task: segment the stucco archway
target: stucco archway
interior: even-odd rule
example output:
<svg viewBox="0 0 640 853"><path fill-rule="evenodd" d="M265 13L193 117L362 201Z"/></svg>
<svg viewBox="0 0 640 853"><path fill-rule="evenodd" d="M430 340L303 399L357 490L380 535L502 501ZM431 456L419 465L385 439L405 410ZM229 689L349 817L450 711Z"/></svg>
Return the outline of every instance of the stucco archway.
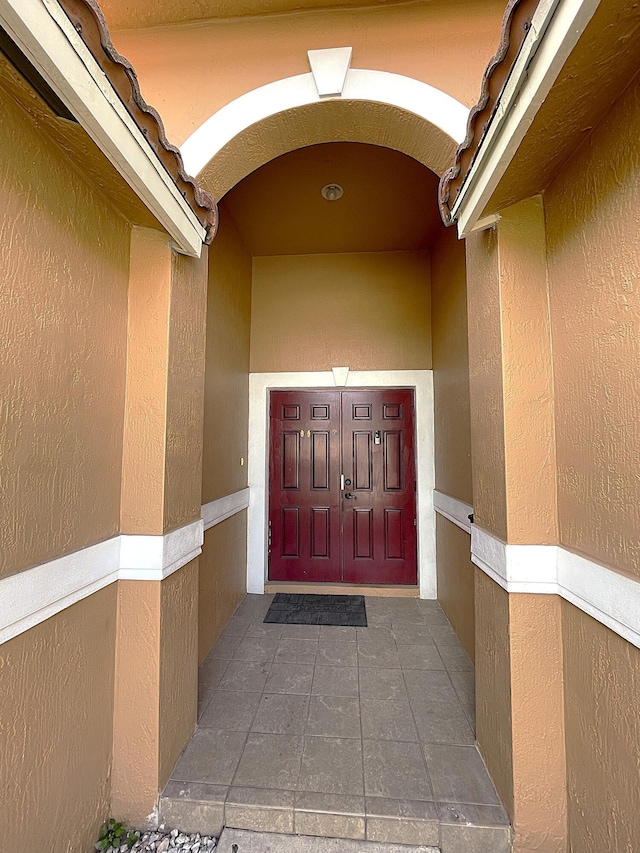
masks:
<svg viewBox="0 0 640 853"><path fill-rule="evenodd" d="M289 151L317 143L341 141L362 142L389 147L411 156L438 174L442 174L452 160L457 146L465 136L468 109L449 95L421 81L388 72L352 69L347 74L341 97L320 98L311 73L288 78L256 89L228 104L208 119L186 140L181 149L187 172L198 176L199 183L218 199L246 175L267 162Z"/></svg>

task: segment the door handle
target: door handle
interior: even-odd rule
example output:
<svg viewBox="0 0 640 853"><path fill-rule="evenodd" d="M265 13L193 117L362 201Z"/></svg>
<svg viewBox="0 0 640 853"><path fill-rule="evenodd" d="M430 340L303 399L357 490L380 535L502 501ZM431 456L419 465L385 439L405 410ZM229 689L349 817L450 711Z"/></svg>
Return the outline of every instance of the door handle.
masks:
<svg viewBox="0 0 640 853"><path fill-rule="evenodd" d="M344 494L344 498L346 499L350 499L357 500L357 496L349 492L345 492Z"/></svg>

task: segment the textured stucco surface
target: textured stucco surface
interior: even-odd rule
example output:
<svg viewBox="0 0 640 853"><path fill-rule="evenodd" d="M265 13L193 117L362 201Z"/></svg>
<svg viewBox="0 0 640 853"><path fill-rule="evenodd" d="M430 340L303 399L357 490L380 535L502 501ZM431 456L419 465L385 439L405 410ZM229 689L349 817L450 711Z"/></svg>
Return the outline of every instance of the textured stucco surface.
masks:
<svg viewBox="0 0 640 853"><path fill-rule="evenodd" d="M500 538L506 539L507 535L502 358L502 346L499 281L498 237L495 228L469 235L466 241L469 367L471 414L471 436L473 483L473 501L475 522Z"/></svg>
<svg viewBox="0 0 640 853"><path fill-rule="evenodd" d="M511 730L512 724L511 689L511 668L509 642L509 595L480 570L475 568L475 615L476 637L475 671L476 675L476 735L478 746L503 804L512 820L514 813L513 758Z"/></svg>
<svg viewBox="0 0 640 853"><path fill-rule="evenodd" d="M0 89L0 141L3 152L0 164L0 290L2 294L0 333L2 344L0 399L0 499L3 507L0 516L0 574L15 572L115 535L119 527L125 371L129 226L93 189L62 153L15 102Z"/></svg>
<svg viewBox="0 0 640 853"><path fill-rule="evenodd" d="M436 489L469 504L473 503L472 489L468 343L467 334L466 274L464 243L457 240L454 229L441 228L431 250L431 292L432 348L434 392L435 448Z"/></svg>
<svg viewBox="0 0 640 853"><path fill-rule="evenodd" d="M157 535L163 532L166 408L168 351L168 326L171 289L171 251L167 235L150 229L132 228L128 306L126 409L123 456L121 518L122 533Z"/></svg>
<svg viewBox="0 0 640 853"><path fill-rule="evenodd" d="M92 848L100 825L110 813L115 636L116 632L116 585L112 584L8 642L0 649L0 820L3 850L38 851L58 850L67 853L85 853Z"/></svg>
<svg viewBox="0 0 640 853"><path fill-rule="evenodd" d="M285 110L249 126L238 134L216 154L198 175L198 182L217 199L252 171L279 156L305 146L337 142L366 143L390 148L410 156L439 175L451 164L455 151L455 142L439 128L416 115L398 107L372 101L354 101L326 100L321 102Z"/></svg>
<svg viewBox="0 0 640 853"><path fill-rule="evenodd" d="M561 602L559 596L518 594L509 596L509 611L512 747L514 802L513 824L514 830L514 850L518 853L564 853L567 848L567 801L565 752Z"/></svg>
<svg viewBox="0 0 640 853"><path fill-rule="evenodd" d="M209 268L206 331L206 356L202 492L203 504L247 487L248 439L248 387L251 305L252 260L224 203L220 206L220 229L209 251ZM242 457L245 465L239 464Z"/></svg>
<svg viewBox="0 0 640 853"><path fill-rule="evenodd" d="M638 77L574 155L545 194L556 407L560 543L595 560L635 575L640 574L640 479L638 475L638 448L640 444L640 301L637 294L640 281L640 222L637 215L640 202L640 143L637 130L640 119L640 87Z"/></svg>
<svg viewBox="0 0 640 853"><path fill-rule="evenodd" d="M169 333L168 338L169 350L166 413L166 442L164 524L165 532L199 518L201 509L201 487L206 335L205 331L207 288L207 248L203 247L201 258L195 259L174 253L172 263L172 278Z"/></svg>
<svg viewBox="0 0 640 853"><path fill-rule="evenodd" d="M246 537L247 515L246 511L242 511L206 531L202 554L199 559L198 629L199 662L201 663L209 652L232 614L246 593Z"/></svg>
<svg viewBox="0 0 640 853"><path fill-rule="evenodd" d="M474 578L475 568L470 559L470 535L443 516L436 514L437 589L439 602L471 659L475 659L475 625Z"/></svg>
<svg viewBox="0 0 640 853"><path fill-rule="evenodd" d="M251 336L251 372L320 371L343 365L355 370L430 369L431 363L429 256L427 252L395 252L331 255L280 256L253 258L253 277Z"/></svg>
<svg viewBox="0 0 640 853"><path fill-rule="evenodd" d="M209 22L197 24L122 31L114 34L118 49L134 63L146 99L160 110L170 139L179 145L215 111L244 93L271 82L310 71L306 50L347 46L353 46L353 67L394 72L421 80L448 93L469 106L476 100L483 71L498 42L504 3L500 1L454 3L442 0L426 3L407 3L393 8L388 5L357 10L333 10ZM135 20L136 14L155 14L158 7L139 1L132 3L110 0L106 5L107 19L116 2ZM176 0L169 0L180 20L185 20L185 7Z"/></svg>
<svg viewBox="0 0 640 853"><path fill-rule="evenodd" d="M543 201L539 196L520 203L502 212L498 226L499 284L502 348L505 465L508 542L516 544L548 544L557 542L556 470L550 324L546 261Z"/></svg>
<svg viewBox="0 0 640 853"><path fill-rule="evenodd" d="M159 746L158 791L164 787L196 724L198 683L198 635L197 628L199 559L195 559L161 583L159 698Z"/></svg>
<svg viewBox="0 0 640 853"><path fill-rule="evenodd" d="M564 600L562 606L566 692L565 698L570 850L574 853L599 853L603 850L630 853L636 850L640 836L640 774L640 727L638 723L638 697L640 693L640 651L602 625Z"/></svg>

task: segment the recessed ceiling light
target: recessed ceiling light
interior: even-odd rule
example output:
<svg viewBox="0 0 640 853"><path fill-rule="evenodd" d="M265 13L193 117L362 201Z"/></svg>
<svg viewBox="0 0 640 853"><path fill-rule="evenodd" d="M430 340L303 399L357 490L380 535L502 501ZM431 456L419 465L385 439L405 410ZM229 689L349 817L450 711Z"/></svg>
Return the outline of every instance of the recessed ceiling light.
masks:
<svg viewBox="0 0 640 853"><path fill-rule="evenodd" d="M338 184L332 183L324 186L321 190L321 194L323 198L329 201L335 201L339 199L343 196L344 191L342 187Z"/></svg>

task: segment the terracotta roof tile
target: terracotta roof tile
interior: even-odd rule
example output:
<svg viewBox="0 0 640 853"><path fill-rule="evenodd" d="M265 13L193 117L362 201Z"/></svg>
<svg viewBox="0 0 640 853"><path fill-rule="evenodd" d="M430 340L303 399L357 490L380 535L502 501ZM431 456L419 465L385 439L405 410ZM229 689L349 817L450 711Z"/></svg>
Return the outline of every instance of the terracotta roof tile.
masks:
<svg viewBox="0 0 640 853"><path fill-rule="evenodd" d="M451 209L469 172L476 154L482 142L514 63L530 27L533 15L538 5L538 0L509 0L504 14L499 45L496 53L487 66L482 79L480 98L470 111L467 126L467 135L456 151L454 165L444 173L439 184L438 201L443 222L447 225L453 224L451 217Z"/></svg>
<svg viewBox="0 0 640 853"><path fill-rule="evenodd" d="M59 0L60 4L112 85L130 114L187 202L196 215L206 231L205 243L210 244L216 233L218 222L218 211L214 199L195 182L185 171L180 151L168 141L160 115L154 108L147 104L141 94L137 75L131 63L117 51L112 42L107 24L101 11L95 0Z"/></svg>

